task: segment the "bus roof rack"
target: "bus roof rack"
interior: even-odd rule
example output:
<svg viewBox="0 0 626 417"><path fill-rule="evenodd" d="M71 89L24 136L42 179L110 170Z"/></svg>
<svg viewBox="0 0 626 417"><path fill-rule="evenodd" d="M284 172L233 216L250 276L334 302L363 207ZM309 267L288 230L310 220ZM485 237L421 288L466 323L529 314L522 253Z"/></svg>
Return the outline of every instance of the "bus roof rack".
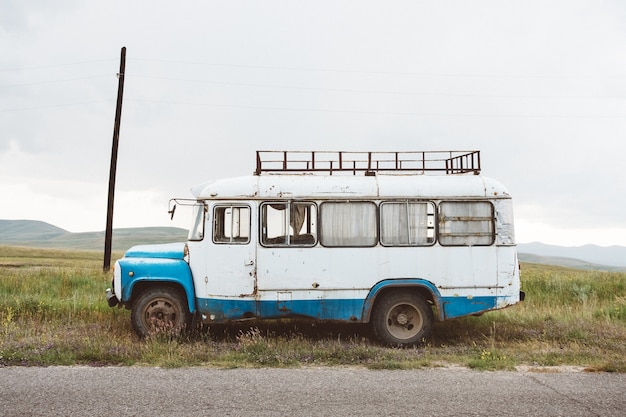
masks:
<svg viewBox="0 0 626 417"><path fill-rule="evenodd" d="M260 175L264 173L307 173L328 175L339 174L356 174L374 175L378 172L426 174L438 174L443 175L472 173L476 175L480 173L480 151L411 151L389 152L327 151L256 151L256 166L255 175Z"/></svg>

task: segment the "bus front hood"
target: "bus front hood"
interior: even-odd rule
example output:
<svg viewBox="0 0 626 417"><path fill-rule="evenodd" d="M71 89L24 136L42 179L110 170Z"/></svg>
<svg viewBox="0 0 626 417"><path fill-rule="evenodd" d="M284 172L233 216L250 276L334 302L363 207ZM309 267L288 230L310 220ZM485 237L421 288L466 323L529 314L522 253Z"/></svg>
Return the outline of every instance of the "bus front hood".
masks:
<svg viewBox="0 0 626 417"><path fill-rule="evenodd" d="M125 256L127 258L154 258L177 259L184 259L187 253L186 243L182 242L178 242L176 243L145 245L140 245L132 247L126 251Z"/></svg>

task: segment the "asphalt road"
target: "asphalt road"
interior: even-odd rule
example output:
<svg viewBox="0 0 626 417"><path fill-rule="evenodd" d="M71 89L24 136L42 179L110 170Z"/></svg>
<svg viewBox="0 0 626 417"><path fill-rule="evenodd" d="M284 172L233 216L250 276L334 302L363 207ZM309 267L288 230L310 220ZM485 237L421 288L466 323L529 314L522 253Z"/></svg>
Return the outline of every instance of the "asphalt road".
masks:
<svg viewBox="0 0 626 417"><path fill-rule="evenodd" d="M568 372L480 372L460 368L393 371L373 371L355 368L253 369L220 370L203 368L171 369L133 367L50 367L46 368L9 367L0 369L0 415L9 416L256 416L508 416L626 416L626 374Z"/></svg>

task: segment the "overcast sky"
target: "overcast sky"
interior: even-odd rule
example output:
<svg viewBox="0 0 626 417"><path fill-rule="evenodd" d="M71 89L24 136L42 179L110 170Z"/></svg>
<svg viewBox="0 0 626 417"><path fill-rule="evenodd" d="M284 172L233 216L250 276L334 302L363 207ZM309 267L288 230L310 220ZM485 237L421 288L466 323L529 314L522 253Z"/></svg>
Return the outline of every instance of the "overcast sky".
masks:
<svg viewBox="0 0 626 417"><path fill-rule="evenodd" d="M480 150L483 174L504 182L514 198L518 242L540 242L569 246L626 244L626 2L558 0L482 1L154 1L2 0L0 14L0 219L39 219L73 232L105 230L107 192L121 46L128 47L117 178L114 227L165 226L188 227L188 219L180 212L172 223L166 211L170 197L191 197L190 187L210 179L253 173L256 150L358 150L363 151Z"/></svg>

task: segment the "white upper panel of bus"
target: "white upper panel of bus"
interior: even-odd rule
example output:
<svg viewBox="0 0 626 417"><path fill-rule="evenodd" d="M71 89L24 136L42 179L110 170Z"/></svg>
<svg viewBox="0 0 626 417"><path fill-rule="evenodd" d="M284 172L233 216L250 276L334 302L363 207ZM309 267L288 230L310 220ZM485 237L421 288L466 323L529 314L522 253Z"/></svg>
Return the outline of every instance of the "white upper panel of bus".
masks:
<svg viewBox="0 0 626 417"><path fill-rule="evenodd" d="M390 175L378 174L374 176L331 176L286 174L274 175L268 175L235 177L210 181L192 188L191 192L197 199L234 199L299 198L324 199L331 198L433 198L467 197L494 198L510 198L510 194L504 186L496 180L478 175L450 175L444 176L430 175Z"/></svg>

